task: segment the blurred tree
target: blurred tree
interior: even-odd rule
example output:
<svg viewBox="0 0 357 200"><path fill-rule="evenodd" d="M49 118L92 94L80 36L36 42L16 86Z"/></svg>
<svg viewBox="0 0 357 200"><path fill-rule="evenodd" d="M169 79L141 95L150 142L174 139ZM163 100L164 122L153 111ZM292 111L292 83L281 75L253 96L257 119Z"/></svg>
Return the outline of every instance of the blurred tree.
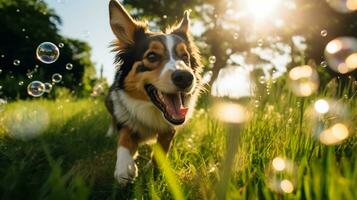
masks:
<svg viewBox="0 0 357 200"><path fill-rule="evenodd" d="M207 58L212 54L217 58L212 69L213 75L211 82L218 76L219 69L230 64L235 64L230 59L231 55L239 53L244 55L245 63L255 66L272 65L271 71L276 70L276 64L270 60L263 58L252 52L252 48L258 47L271 49L278 53L282 51L282 45L276 45L280 42L287 45L292 57L291 61L287 67L299 65L312 58L318 65L324 58L323 54L326 44L331 40L340 36L357 36L357 12L342 14L330 8L326 1L296 0L260 0L186 0L182 1L160 0L151 0L150 2L138 0L121 0L124 4L131 8L131 12L135 17L148 19L156 29L162 29L167 26L178 20L185 9L191 9L193 18L198 20L204 25L196 27L201 29L202 36L196 37L198 41L203 40L209 47L201 46L204 51L202 53ZM307 49L302 51L297 49L291 38L297 35L301 36L306 39ZM319 71L326 74L322 76L321 84L325 85L331 77L336 76L336 73L328 69ZM327 36L323 37L320 35L322 30L327 30ZM274 3L277 4L275 9L267 12ZM255 23L260 16L261 23ZM258 44L260 39L262 44ZM206 64L208 66L207 59Z"/></svg>
<svg viewBox="0 0 357 200"><path fill-rule="evenodd" d="M60 19L54 11L48 8L46 2L35 0L0 0L0 13L1 17L0 22L0 82L2 95L8 98L28 98L27 91L27 86L31 81L38 80L44 82L52 82L51 76L55 73L60 73L63 77L62 82L58 84L67 88L81 96L90 94L92 85L88 85L95 76L95 72L94 65L90 59L90 46L84 42L77 40L65 38L59 34L58 26L62 23ZM64 47L60 48L60 57L54 64L45 64L39 61L36 57L36 48L43 42L52 42L58 46L62 42ZM66 70L66 64L70 62L73 66L73 70ZM20 60L19 66L14 65L14 60ZM50 95L54 97L54 92Z"/></svg>

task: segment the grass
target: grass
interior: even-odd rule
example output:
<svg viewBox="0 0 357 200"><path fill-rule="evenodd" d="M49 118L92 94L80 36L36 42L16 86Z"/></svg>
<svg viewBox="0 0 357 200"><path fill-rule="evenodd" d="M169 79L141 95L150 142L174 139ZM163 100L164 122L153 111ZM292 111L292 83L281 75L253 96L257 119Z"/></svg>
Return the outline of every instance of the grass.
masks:
<svg viewBox="0 0 357 200"><path fill-rule="evenodd" d="M258 107L252 106L253 117L243 130L233 129L230 139L226 139L228 127L214 119L209 111L207 97L203 97L193 119L184 127L179 130L167 159L161 153L159 147L154 146L154 155L159 159L160 173L149 170L140 170L138 178L129 187L122 189L116 183L113 177L116 154L116 139L104 137L109 121L101 99L63 99L55 101L42 100L30 101L19 101L6 105L5 110L0 113L0 199L215 199L223 180L228 179L225 199L357 199L357 161L356 136L354 135L340 144L333 146L323 145L311 137L308 120L304 114L308 106L321 97L333 98L349 107L351 124L349 128L350 134L355 134L356 126L352 123L357 121L357 103L355 95L350 93L348 98L343 94L356 90L356 86L351 83L342 90L327 89L307 98L296 97L288 91L284 83L277 82L271 89L270 95L262 98L258 102L252 101ZM222 177L224 165L226 147L230 141L239 138L238 148L233 149L235 155L232 171L228 177ZM288 158L294 164L291 171L276 174L271 168L271 161L277 156ZM291 180L295 190L291 193L281 193L274 190L273 178ZM136 159L140 169L150 160L151 146L146 145L139 148L140 156ZM42 132L31 140L23 134L36 134ZM21 135L13 135L17 130ZM34 123L26 124L27 119Z"/></svg>

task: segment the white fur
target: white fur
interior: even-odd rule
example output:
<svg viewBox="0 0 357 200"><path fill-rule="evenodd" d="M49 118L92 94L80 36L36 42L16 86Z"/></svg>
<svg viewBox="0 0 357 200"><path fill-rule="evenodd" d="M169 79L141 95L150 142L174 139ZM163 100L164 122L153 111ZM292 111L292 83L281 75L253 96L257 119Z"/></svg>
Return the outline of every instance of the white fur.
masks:
<svg viewBox="0 0 357 200"><path fill-rule="evenodd" d="M137 167L132 156L131 156L130 152L127 148L120 146L119 146L117 150L117 158L115 170L114 175L115 179L117 180L120 185L124 185L124 186L131 180L137 176Z"/></svg>
<svg viewBox="0 0 357 200"><path fill-rule="evenodd" d="M176 69L176 61L173 56L174 52L173 53L174 47L174 36L170 35L166 35L165 37L166 41L166 48L168 52L169 56L169 60L165 65L160 74L160 76L163 76L167 71L172 70L170 71L175 71Z"/></svg>
<svg viewBox="0 0 357 200"><path fill-rule="evenodd" d="M116 125L111 122L111 124L109 126L108 130L106 134L106 137L112 137L117 131Z"/></svg>

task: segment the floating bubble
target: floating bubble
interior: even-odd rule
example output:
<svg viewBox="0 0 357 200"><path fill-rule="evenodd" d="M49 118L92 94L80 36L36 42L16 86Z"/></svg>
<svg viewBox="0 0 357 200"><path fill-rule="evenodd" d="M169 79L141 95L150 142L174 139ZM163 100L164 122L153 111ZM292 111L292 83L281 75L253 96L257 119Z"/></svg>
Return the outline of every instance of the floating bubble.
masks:
<svg viewBox="0 0 357 200"><path fill-rule="evenodd" d="M73 68L73 64L69 63L66 64L66 69L68 70L72 70Z"/></svg>
<svg viewBox="0 0 357 200"><path fill-rule="evenodd" d="M34 97L40 97L44 94L45 90L45 86L42 82L38 81L34 81L32 82L28 85L27 90L28 94Z"/></svg>
<svg viewBox="0 0 357 200"><path fill-rule="evenodd" d="M320 33L322 37L326 37L328 33L327 30L324 29L323 31L322 29Z"/></svg>
<svg viewBox="0 0 357 200"><path fill-rule="evenodd" d="M332 145L340 143L349 137L350 133L349 132L350 119L348 110L346 106L336 101L328 99L320 99L316 101L309 107L305 113L307 122L310 128L309 131L312 135L312 137L317 139L322 143L328 145Z"/></svg>
<svg viewBox="0 0 357 200"><path fill-rule="evenodd" d="M324 54L330 68L336 72L343 74L350 72L356 69L357 67L357 39L352 37L339 37L329 42L326 46Z"/></svg>
<svg viewBox="0 0 357 200"><path fill-rule="evenodd" d="M46 109L40 106L36 105L31 105L27 106L18 106L10 110L6 115L4 120L4 124L7 130L9 130L9 136L17 139L26 140L34 138L44 132L47 128L49 124L49 117L48 113Z"/></svg>
<svg viewBox="0 0 357 200"><path fill-rule="evenodd" d="M45 87L45 91L46 93L50 93L53 87L54 86L50 83L46 82L45 84L44 82Z"/></svg>
<svg viewBox="0 0 357 200"><path fill-rule="evenodd" d="M216 61L216 57L214 56L210 56L209 59L209 63L214 64Z"/></svg>
<svg viewBox="0 0 357 200"><path fill-rule="evenodd" d="M21 61L16 59L16 60L13 61L13 63L15 66L19 66L21 63Z"/></svg>
<svg viewBox="0 0 357 200"><path fill-rule="evenodd" d="M238 33L234 33L233 37L236 41L238 39L239 35Z"/></svg>
<svg viewBox="0 0 357 200"><path fill-rule="evenodd" d="M60 83L62 80L62 75L58 73L56 73L52 75L52 82L56 83Z"/></svg>
<svg viewBox="0 0 357 200"><path fill-rule="evenodd" d="M318 74L316 70L310 66L306 65L302 66L295 67L289 71L289 74L288 79L290 88L295 95L300 96L309 96L317 90L319 85L319 81Z"/></svg>
<svg viewBox="0 0 357 200"><path fill-rule="evenodd" d="M59 48L63 48L64 47L64 43L59 43L58 46Z"/></svg>
<svg viewBox="0 0 357 200"><path fill-rule="evenodd" d="M264 76L260 76L258 80L260 84L265 84L266 82L266 80Z"/></svg>
<svg viewBox="0 0 357 200"><path fill-rule="evenodd" d="M271 162L270 166L268 167L266 171L267 179L267 183L270 189L276 192L281 193L290 193L294 191L297 179L296 178L296 167L294 163L290 160L282 157L275 157Z"/></svg>
<svg viewBox="0 0 357 200"><path fill-rule="evenodd" d="M7 101L5 100L0 98L0 112L4 111L5 109L5 105L6 107Z"/></svg>
<svg viewBox="0 0 357 200"><path fill-rule="evenodd" d="M327 66L327 61L321 61L320 65L322 66L320 67L326 68Z"/></svg>
<svg viewBox="0 0 357 200"><path fill-rule="evenodd" d="M263 46L264 42L264 40L262 39L258 39L257 44L259 47Z"/></svg>
<svg viewBox="0 0 357 200"><path fill-rule="evenodd" d="M56 62L59 57L60 53L58 47L54 44L50 42L43 42L37 47L36 54L37 58L42 62L46 64L50 64Z"/></svg>
<svg viewBox="0 0 357 200"><path fill-rule="evenodd" d="M357 1L355 0L328 0L327 2L331 8L340 13L349 13L357 10Z"/></svg>

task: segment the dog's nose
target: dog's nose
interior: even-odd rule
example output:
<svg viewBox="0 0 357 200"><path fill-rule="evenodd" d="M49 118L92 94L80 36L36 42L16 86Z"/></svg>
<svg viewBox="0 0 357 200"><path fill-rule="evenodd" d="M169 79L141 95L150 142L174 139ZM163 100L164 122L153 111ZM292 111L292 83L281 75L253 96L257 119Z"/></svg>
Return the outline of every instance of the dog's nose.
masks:
<svg viewBox="0 0 357 200"><path fill-rule="evenodd" d="M173 72L171 77L173 82L177 87L181 89L185 89L191 86L192 83L194 78L192 73L188 71L184 70L177 70Z"/></svg>

